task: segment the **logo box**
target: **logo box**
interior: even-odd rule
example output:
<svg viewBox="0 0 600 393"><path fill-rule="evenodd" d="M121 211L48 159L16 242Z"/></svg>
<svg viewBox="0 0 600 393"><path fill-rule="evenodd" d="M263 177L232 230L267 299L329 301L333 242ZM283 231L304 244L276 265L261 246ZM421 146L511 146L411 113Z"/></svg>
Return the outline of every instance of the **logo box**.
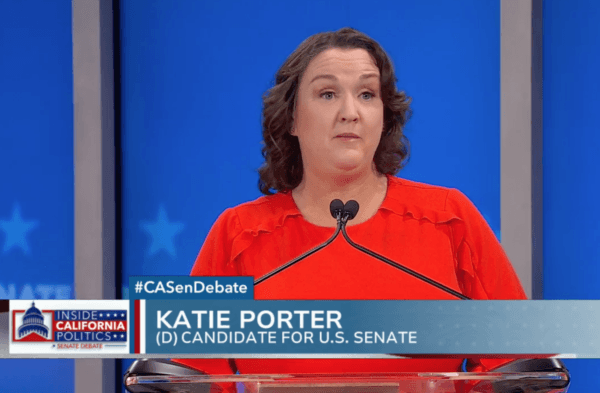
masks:
<svg viewBox="0 0 600 393"><path fill-rule="evenodd" d="M9 324L10 338L9 349L12 354L129 354L130 311L129 300L11 300Z"/></svg>

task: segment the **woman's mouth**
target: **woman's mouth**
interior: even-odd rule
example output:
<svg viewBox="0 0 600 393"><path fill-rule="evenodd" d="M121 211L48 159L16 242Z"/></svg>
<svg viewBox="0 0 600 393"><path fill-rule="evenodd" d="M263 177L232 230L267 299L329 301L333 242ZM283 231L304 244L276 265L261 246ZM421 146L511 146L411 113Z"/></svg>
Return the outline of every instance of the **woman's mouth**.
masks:
<svg viewBox="0 0 600 393"><path fill-rule="evenodd" d="M336 136L336 138L349 139L359 139L359 136L353 133L344 133Z"/></svg>

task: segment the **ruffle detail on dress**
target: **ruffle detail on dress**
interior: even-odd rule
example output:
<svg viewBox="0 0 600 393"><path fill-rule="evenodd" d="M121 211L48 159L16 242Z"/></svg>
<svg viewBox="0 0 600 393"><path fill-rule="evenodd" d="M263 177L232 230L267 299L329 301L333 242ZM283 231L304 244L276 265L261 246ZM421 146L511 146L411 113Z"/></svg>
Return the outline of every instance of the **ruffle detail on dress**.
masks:
<svg viewBox="0 0 600 393"><path fill-rule="evenodd" d="M387 194L380 208L387 210L399 215L405 216L409 216L417 220L426 220L434 224L447 224L454 220L463 220L453 212L446 210L446 202L449 195L449 189L410 181L391 176L388 176L388 189Z"/></svg>
<svg viewBox="0 0 600 393"><path fill-rule="evenodd" d="M282 193L267 197L258 204L247 204L239 207L238 215L240 215L241 233L234 238L232 244L230 263L236 260L239 255L251 246L252 242L262 233L271 233L284 226L284 224L288 217L300 216L301 214L296 207L290 195Z"/></svg>
<svg viewBox="0 0 600 393"><path fill-rule="evenodd" d="M466 277L461 277L459 281L463 287L462 289L464 294L472 294L475 290L474 286L480 286L477 280L471 250L468 244L463 239L460 243L456 252L457 270L463 273Z"/></svg>
<svg viewBox="0 0 600 393"><path fill-rule="evenodd" d="M464 276L458 281L465 287L461 288L463 293L472 293L472 286L476 285L476 274L470 247L465 240L465 224L463 220L455 214L447 211L424 208L414 205L405 205L401 206L396 206L389 210L396 214L404 216L410 217L416 220L426 220L435 225L442 224L448 224L452 233L453 252L455 257L455 267L457 272L462 272ZM402 204L398 201L394 201L398 205ZM387 208L383 205L382 208Z"/></svg>
<svg viewBox="0 0 600 393"><path fill-rule="evenodd" d="M454 212L447 210L449 198L453 198L453 190L410 181L389 176L389 186L388 193L397 197L387 198L381 207L399 215L411 217L417 220L426 220L435 225L440 224L448 224L450 228L457 273L463 275L463 279L458 281L464 286L463 293L469 293L481 286L478 282L472 251L466 240L466 222ZM401 188L410 189L411 193L405 193ZM407 199L398 199L404 195Z"/></svg>
<svg viewBox="0 0 600 393"><path fill-rule="evenodd" d="M385 203L379 208L389 210L396 214L404 216L409 216L417 220L426 220L434 224L447 224L454 220L462 221L462 219L453 213L441 210L436 210L429 208L425 208L420 206L404 204L398 201L390 201L390 203Z"/></svg>
<svg viewBox="0 0 600 393"><path fill-rule="evenodd" d="M229 263L234 263L241 253L250 247L256 237L261 233L269 233L273 231L257 229L258 230L245 230L241 233L233 240L231 254L231 259Z"/></svg>
<svg viewBox="0 0 600 393"><path fill-rule="evenodd" d="M477 293L481 294L483 288L477 276L474 261L473 253L471 247L466 240L465 231L465 225L462 220L454 225L452 229L453 243L458 245L454 251L457 265L457 272L462 272L464 277L459 277L459 281L463 293L468 296Z"/></svg>
<svg viewBox="0 0 600 393"><path fill-rule="evenodd" d="M254 238L258 235L258 231L255 235L254 232L250 230L245 230L234 239L232 245L230 264L234 262L239 255L248 248L249 248L252 243Z"/></svg>

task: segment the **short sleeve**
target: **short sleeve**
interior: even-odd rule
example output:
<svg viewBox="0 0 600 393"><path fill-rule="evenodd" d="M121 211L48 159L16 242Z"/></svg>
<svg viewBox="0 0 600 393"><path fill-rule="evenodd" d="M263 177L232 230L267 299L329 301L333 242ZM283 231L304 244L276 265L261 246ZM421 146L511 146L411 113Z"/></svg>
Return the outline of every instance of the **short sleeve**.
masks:
<svg viewBox="0 0 600 393"><path fill-rule="evenodd" d="M230 208L221 214L214 224L208 234L192 268L191 276L223 276L238 275L239 273L232 262L232 249L234 240L242 231L238 216L234 209Z"/></svg>
<svg viewBox="0 0 600 393"><path fill-rule="evenodd" d="M458 271L462 274L461 280L463 284L463 289L466 295L474 299L491 300L517 300L528 299L515 271L498 240L484 218L470 200L458 190L451 189L448 194L446 202L446 209L456 214L461 219L455 221L452 226L452 234Z"/></svg>

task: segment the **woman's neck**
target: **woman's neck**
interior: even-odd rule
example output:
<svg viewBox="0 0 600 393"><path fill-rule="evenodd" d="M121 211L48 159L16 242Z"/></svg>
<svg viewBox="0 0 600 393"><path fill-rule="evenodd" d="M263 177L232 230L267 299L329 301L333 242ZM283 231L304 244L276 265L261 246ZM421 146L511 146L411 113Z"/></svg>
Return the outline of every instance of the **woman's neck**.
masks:
<svg viewBox="0 0 600 393"><path fill-rule="evenodd" d="M316 173L305 172L301 184L291 192L295 203L305 219L309 222L318 226L335 227L335 221L331 216L329 209L330 202L335 199L341 199L344 203L352 199L359 203L360 209L355 219L348 222L348 226L359 224L366 221L375 215L385 198L387 190L387 177L378 173L374 170L373 172L348 176L328 176Z"/></svg>

